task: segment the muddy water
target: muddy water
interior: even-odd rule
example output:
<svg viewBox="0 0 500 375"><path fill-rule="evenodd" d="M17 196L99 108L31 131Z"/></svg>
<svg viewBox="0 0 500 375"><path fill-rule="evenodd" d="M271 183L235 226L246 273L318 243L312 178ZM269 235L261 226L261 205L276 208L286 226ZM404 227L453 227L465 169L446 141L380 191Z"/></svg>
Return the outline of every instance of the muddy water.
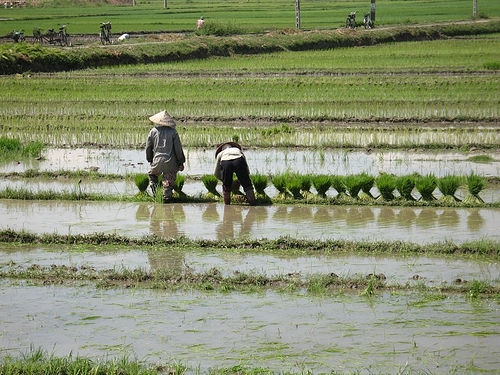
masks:
<svg viewBox="0 0 500 375"><path fill-rule="evenodd" d="M425 175L431 173L439 177L447 175L467 175L473 172L482 176L500 176L500 154L496 152L485 153L495 160L487 163L478 163L466 160L475 153L442 152L392 151L378 151L372 152L337 150L304 150L265 149L261 150L247 150L246 154L252 173L269 174L273 175L289 171L302 173L350 175L364 172L373 175L383 172L399 175L418 173ZM0 172L21 172L31 168L44 171L67 170L97 169L104 174L146 173L148 167L143 150L70 149L56 149L47 149L44 155L44 160L36 161L0 163ZM186 148L187 163L184 173L193 176L199 176L212 173L214 166L214 152L210 149Z"/></svg>
<svg viewBox="0 0 500 375"><path fill-rule="evenodd" d="M5 244L0 246L0 269L8 269L12 266L27 268L34 264L46 267L54 265L63 265L80 268L89 267L98 270L117 269L141 269L147 271L170 269L182 272L189 268L191 272L204 273L215 267L226 277L232 276L235 271L246 273L264 275L270 277L278 275L299 274L305 278L310 275L335 273L341 277L351 277L355 275L365 276L372 273L383 273L386 277L386 283L390 285L418 285L423 284L431 286L447 284L452 285L459 279L465 281L482 280L494 285L500 285L500 262L456 257L451 258L420 256L387 256L328 254L288 254L284 252L278 255L272 254L244 254L220 250L200 251L168 249L147 250L133 249L125 251L84 250L73 251L65 246L60 246L49 248L37 245L20 247Z"/></svg>
<svg viewBox="0 0 500 375"><path fill-rule="evenodd" d="M273 292L254 294L228 293L169 292L145 290L98 290L85 288L16 286L3 283L0 292L1 325L0 340L3 355L25 353L31 346L43 348L56 355L65 356L69 354L107 359L126 356L151 363L180 361L190 367L190 373L208 373L209 368L234 366L267 367L277 372L327 371L381 373L413 372L420 373L441 373L496 372L500 365L500 314L497 302L471 302L460 296L438 298L417 293L401 294L383 293L369 299L356 293L330 297L277 294Z"/></svg>
<svg viewBox="0 0 500 375"><path fill-rule="evenodd" d="M441 208L334 206L284 206L280 205L251 207L234 205L226 207L221 203L198 204L172 204L101 202L0 200L0 228L42 233L76 234L103 233L115 233L132 237L153 234L166 238L183 236L194 239L261 238L273 239L285 236L303 239L340 239L373 241L378 240L390 241L399 240L418 243L425 243L451 240L456 243L481 239L500 240L498 225L500 221L500 209L490 208Z"/></svg>

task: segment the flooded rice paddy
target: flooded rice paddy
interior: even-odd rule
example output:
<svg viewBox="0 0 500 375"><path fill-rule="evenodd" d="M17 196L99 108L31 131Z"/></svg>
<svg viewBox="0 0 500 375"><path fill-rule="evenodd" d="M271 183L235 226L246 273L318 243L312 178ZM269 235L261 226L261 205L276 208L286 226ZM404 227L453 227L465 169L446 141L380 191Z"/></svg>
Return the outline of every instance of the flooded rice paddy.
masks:
<svg viewBox="0 0 500 375"><path fill-rule="evenodd" d="M293 371L368 373L397 373L402 370L423 373L464 373L480 371L495 373L498 368L500 353L499 339L498 306L489 302L470 303L459 296L432 299L423 297L420 293L404 295L385 293L370 299L351 294L328 298L302 295L284 295L273 292L255 294L195 292L177 292L169 293L147 290L96 290L83 287L31 287L2 284L0 299L2 330L0 344L11 353L29 348L32 343L45 344L53 354L65 356L69 352L87 356L112 358L126 355L153 363L180 361L191 368L191 373L205 373L211 368L239 365L266 367L278 372Z"/></svg>
<svg viewBox="0 0 500 375"><path fill-rule="evenodd" d="M192 290L174 291L139 289L99 289L89 286L33 286L29 280L0 280L0 356L23 354L34 346L62 356L72 354L106 359L126 356L150 363L180 362L187 365L192 373L206 373L212 368L240 365L268 368L276 372L400 373L404 371L420 373L497 373L500 366L500 309L497 298L472 300L463 294L448 294L419 288L454 284L458 280L467 281L480 280L496 286L500 284L500 265L498 261L465 257L399 256L340 254L333 255L240 253L221 250L149 249L134 247L119 251L96 248L84 250L65 245L56 246L2 244L0 248L0 269L14 264L24 267L62 265L100 269L191 269L199 273L215 268L228 276L236 272L272 275L298 274L302 276L333 273L343 276L384 273L388 284L409 284L409 291L384 290L368 298L357 291L344 291L334 295L320 296L302 291L289 292L265 291L251 293L231 292L226 293ZM37 233L75 234L112 233L132 237L155 235L165 238L187 237L193 239L273 239L286 236L310 240L344 239L354 241L404 241L424 244L445 241L460 243L485 239L500 242L500 208L468 208L278 205L253 207L224 205L220 203L176 204L72 201L27 201L2 199L0 203L0 228ZM500 175L500 155L491 153L493 162L477 163L468 160L470 155L453 152L380 152L249 150L247 156L254 173L275 174L288 171L346 175L364 172L374 175L384 172L400 175L414 172L439 176L476 174L496 177ZM93 169L105 174L145 173L147 169L142 150L50 149L41 161L0 164L1 173L22 172L31 169L45 171ZM132 181L70 181L8 178L0 182L0 187L26 187L31 190L73 190L134 195L137 191ZM213 150L187 150L186 176L197 177L213 171ZM204 193L204 186L194 178L182 190L189 195ZM487 202L500 202L498 190L488 188L480 196Z"/></svg>
<svg viewBox="0 0 500 375"><path fill-rule="evenodd" d="M447 241L458 243L484 239L499 241L500 208L446 208L424 207L392 207L281 205L249 207L235 205L227 207L219 203L172 204L72 201L38 201L0 200L1 229L8 229L38 233L77 234L103 233L137 237L153 234L163 238L172 238L183 236L192 239L223 240L227 238L256 239L274 239L286 236L308 240L345 239L359 241L403 241L417 243L427 243Z"/></svg>
<svg viewBox="0 0 500 375"><path fill-rule="evenodd" d="M274 175L290 171L300 173L350 175L364 172L371 175L376 175L380 172L401 175L416 173L423 175L432 173L437 177L449 175L467 175L473 173L483 176L500 176L500 154L496 151L459 153L454 151L420 151L416 150L402 151L378 151L328 150L305 150L259 149L245 151L251 172L266 175ZM42 171L73 170L97 170L102 174L146 173L148 167L143 150L75 149L53 148L45 151L42 160L33 160L22 162L0 162L0 173L21 172L31 169ZM190 176L199 176L212 173L214 168L214 149L187 148L186 153L186 168L183 173ZM469 159L476 155L487 155L492 159L489 163L479 163Z"/></svg>

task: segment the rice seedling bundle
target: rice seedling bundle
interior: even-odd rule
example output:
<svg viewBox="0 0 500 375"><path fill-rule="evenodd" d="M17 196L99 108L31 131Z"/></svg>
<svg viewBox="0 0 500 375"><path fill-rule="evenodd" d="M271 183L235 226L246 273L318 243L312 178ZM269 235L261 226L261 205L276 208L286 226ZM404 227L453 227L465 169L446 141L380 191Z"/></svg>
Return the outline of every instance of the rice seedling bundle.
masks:
<svg viewBox="0 0 500 375"><path fill-rule="evenodd" d="M361 188L361 193L363 198L366 199L374 199L373 195L371 194L371 190L374 185L375 179L376 178L365 173L363 173L359 175L359 176Z"/></svg>
<svg viewBox="0 0 500 375"><path fill-rule="evenodd" d="M473 173L472 173L466 177L466 181L469 194L464 198L463 202L466 204L471 204L484 203L483 199L478 195L486 186L486 179Z"/></svg>
<svg viewBox="0 0 500 375"><path fill-rule="evenodd" d="M377 188L380 192L382 198L386 201L390 201L394 199L394 192L396 189L396 184L397 178L394 176L389 174L383 173L375 179L375 183Z"/></svg>
<svg viewBox="0 0 500 375"><path fill-rule="evenodd" d="M259 174L255 174L250 176L256 193L264 195L265 194L265 189L267 188L268 184L268 180L267 176Z"/></svg>
<svg viewBox="0 0 500 375"><path fill-rule="evenodd" d="M201 180L205 187L208 191L208 194L210 194L217 198L221 196L220 195L219 193L216 189L218 183L218 179L213 175L209 174L202 176Z"/></svg>
<svg viewBox="0 0 500 375"><path fill-rule="evenodd" d="M347 176L343 179L343 183L345 188L349 194L353 199L357 199L362 187L363 182L363 178L359 175L351 175Z"/></svg>
<svg viewBox="0 0 500 375"><path fill-rule="evenodd" d="M415 187L421 195L422 199L426 201L430 201L435 200L433 193L437 186L436 178L433 174L429 174L424 176L418 176L415 181Z"/></svg>
<svg viewBox="0 0 500 375"><path fill-rule="evenodd" d="M331 186L331 180L330 176L326 175L316 175L312 176L312 183L319 196L323 198L326 198L326 194L329 189Z"/></svg>
<svg viewBox="0 0 500 375"><path fill-rule="evenodd" d="M415 176L409 175L405 176L401 176L396 179L396 187L398 191L403 198L407 200L414 201L415 199L412 194L412 192L415 187Z"/></svg>
<svg viewBox="0 0 500 375"><path fill-rule="evenodd" d="M302 182L302 176L295 174L288 174L287 177L286 182L286 186L287 190L291 193L294 199L302 199L303 195L301 194Z"/></svg>
<svg viewBox="0 0 500 375"><path fill-rule="evenodd" d="M271 181L274 187L277 189L278 193L277 198L280 199L285 199L289 197L289 193L287 189L287 182L288 176L284 174L280 174L282 175L277 175L273 177L272 177Z"/></svg>
<svg viewBox="0 0 500 375"><path fill-rule="evenodd" d="M138 174L134 176L134 181L140 192L143 193L146 191L149 185L149 176L146 174Z"/></svg>
<svg viewBox="0 0 500 375"><path fill-rule="evenodd" d="M344 176L335 175L330 177L331 187L332 187L336 190L339 196L345 194L346 190L344 183Z"/></svg>
<svg viewBox="0 0 500 375"><path fill-rule="evenodd" d="M462 183L462 178L458 176L448 175L450 176L445 176L437 179L437 186L440 191L443 195L439 200L446 200L451 203L459 200L455 197L455 193Z"/></svg>

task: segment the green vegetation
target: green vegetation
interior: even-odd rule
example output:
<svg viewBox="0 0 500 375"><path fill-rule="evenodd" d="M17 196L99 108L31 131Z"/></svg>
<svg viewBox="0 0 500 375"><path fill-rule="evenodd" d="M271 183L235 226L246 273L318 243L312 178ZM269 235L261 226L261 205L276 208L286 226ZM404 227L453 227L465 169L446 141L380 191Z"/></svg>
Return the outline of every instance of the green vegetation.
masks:
<svg viewBox="0 0 500 375"><path fill-rule="evenodd" d="M187 2L169 2L166 9L162 0L136 1L134 7L130 1L43 0L29 3L26 7L7 9L3 12L10 16L0 24L0 35L6 35L14 30L23 29L28 37L32 34L33 29L38 28L45 30L56 27L61 24L69 24L68 28L69 34L98 34L100 22L111 22L113 34L148 32L196 32L196 21L200 16L204 16L207 27L217 33L220 29L238 32L254 33L280 29L291 30L295 28L295 3L285 0L251 2L227 1L216 0L209 3L203 0L191 0ZM457 1L437 0L430 3L423 0L401 1L377 0L377 27L398 24L414 25L418 23L438 23L472 19L472 6L470 1ZM362 0L331 2L324 0L320 0L313 2L302 2L301 7L301 28L305 30L316 29L330 29L344 26L347 14L356 10L360 16L369 10L370 3ZM500 15L500 6L496 0L482 0L479 4L479 18L485 19Z"/></svg>
<svg viewBox="0 0 500 375"><path fill-rule="evenodd" d="M40 349L36 349L18 358L10 356L4 357L0 363L0 373L4 375L13 375L28 374L33 375L56 374L104 375L155 375L163 373L163 372L153 368L148 368L143 364L139 362L135 362L125 358L113 361L97 361L82 357L74 357L72 354L67 357L57 357L53 355L49 355ZM163 366L166 372L173 375L179 375L184 373L186 368L176 364Z"/></svg>
<svg viewBox="0 0 500 375"><path fill-rule="evenodd" d="M42 143L37 141L29 142L23 145L19 139L11 138L4 136L0 136L0 160L15 160L21 158L41 158L41 154L44 147Z"/></svg>
<svg viewBox="0 0 500 375"><path fill-rule="evenodd" d="M149 185L149 178L147 174L137 174L134 179L134 181L140 192L143 193L145 192Z"/></svg>

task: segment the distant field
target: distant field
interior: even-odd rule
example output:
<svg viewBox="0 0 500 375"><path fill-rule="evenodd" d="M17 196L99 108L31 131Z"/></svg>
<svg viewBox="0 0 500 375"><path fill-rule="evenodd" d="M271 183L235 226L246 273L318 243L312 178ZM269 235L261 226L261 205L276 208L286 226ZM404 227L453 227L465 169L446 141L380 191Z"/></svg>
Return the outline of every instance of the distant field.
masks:
<svg viewBox="0 0 500 375"><path fill-rule="evenodd" d="M23 30L27 36L31 36L34 28L48 29L55 28L61 24L68 24L68 32L75 34L98 34L100 22L111 21L113 33L136 32L190 32L195 30L196 20L203 15L207 21L230 25L244 32L262 32L268 30L295 28L295 0L263 0L259 1L217 0L212 1L200 0L168 1L168 6L165 10L163 0L137 1L135 7L130 0L130 5L91 5L83 2L75 6L68 1L46 2L44 7L0 8L0 36L6 35L14 30ZM472 0L407 0L403 1L377 0L376 5L376 26L403 24L443 22L466 20L472 19ZM357 11L358 16L357 21L361 22L364 14L370 11L370 0L351 1L301 0L301 28L305 30L316 29L332 29L342 27L349 12ZM500 0L479 0L478 17L491 18L500 17Z"/></svg>
<svg viewBox="0 0 500 375"><path fill-rule="evenodd" d="M310 146L318 145L332 147L339 146L343 124L384 127L377 122L393 123L388 134L399 134L394 141L380 140L376 146L414 147L414 140L406 141L413 132L419 133L426 123L450 124L462 128L451 132L446 128L430 130L436 134L430 147L458 147L474 145L497 148L500 100L498 73L485 67L486 62L499 60L500 39L497 34L487 37L387 44L378 46L217 58L149 65L134 65L30 76L4 76L0 81L3 99L0 103L0 129L2 134L19 137L23 142L33 140L56 145L108 144L117 147L141 147L148 116L166 107L180 123L191 124L182 131L186 145L206 147L237 134L245 143L263 147L304 145L307 137ZM353 146L364 147L363 136L351 140ZM482 125L493 126L490 130L479 130Z"/></svg>

